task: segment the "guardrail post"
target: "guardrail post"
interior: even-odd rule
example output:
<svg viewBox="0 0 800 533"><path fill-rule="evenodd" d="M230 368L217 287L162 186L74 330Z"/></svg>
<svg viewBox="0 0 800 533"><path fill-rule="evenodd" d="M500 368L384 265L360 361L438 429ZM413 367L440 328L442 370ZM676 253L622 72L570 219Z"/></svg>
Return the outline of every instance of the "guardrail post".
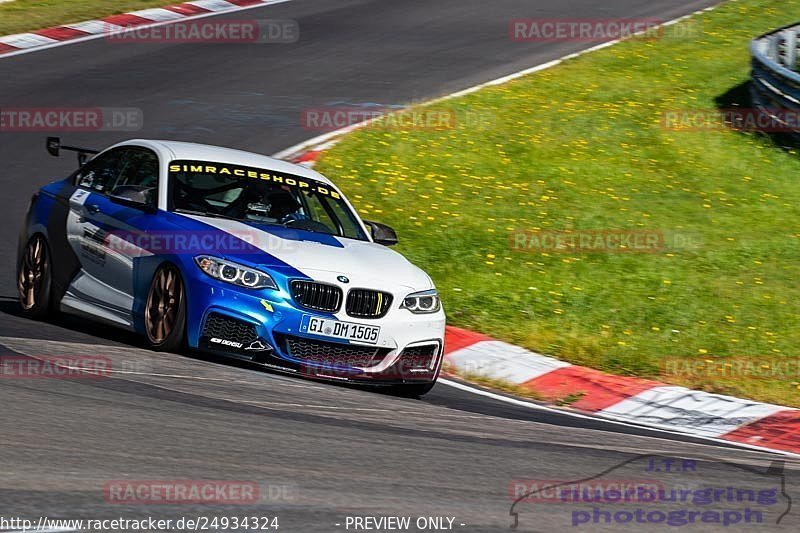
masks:
<svg viewBox="0 0 800 533"><path fill-rule="evenodd" d="M782 36L785 43L785 52L783 58L784 66L793 70L797 70L797 31L795 28L791 28L784 31Z"/></svg>
<svg viewBox="0 0 800 533"><path fill-rule="evenodd" d="M776 61L780 62L781 55L780 52L781 38L780 34L775 34L766 38L768 45L766 55L770 58Z"/></svg>

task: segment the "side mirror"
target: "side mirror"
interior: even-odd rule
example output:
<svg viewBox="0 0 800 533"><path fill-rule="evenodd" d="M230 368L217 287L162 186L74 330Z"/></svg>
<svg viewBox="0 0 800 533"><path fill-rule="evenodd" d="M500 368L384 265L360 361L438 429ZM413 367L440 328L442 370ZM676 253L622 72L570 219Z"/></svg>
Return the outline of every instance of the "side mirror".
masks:
<svg viewBox="0 0 800 533"><path fill-rule="evenodd" d="M151 213L156 211L152 197L153 188L141 189L128 186L122 186L114 189L109 196L111 202Z"/></svg>
<svg viewBox="0 0 800 533"><path fill-rule="evenodd" d="M367 221L365 219L364 224L370 229L373 241L384 246L395 246L398 242L398 238L394 229L386 225L377 222Z"/></svg>

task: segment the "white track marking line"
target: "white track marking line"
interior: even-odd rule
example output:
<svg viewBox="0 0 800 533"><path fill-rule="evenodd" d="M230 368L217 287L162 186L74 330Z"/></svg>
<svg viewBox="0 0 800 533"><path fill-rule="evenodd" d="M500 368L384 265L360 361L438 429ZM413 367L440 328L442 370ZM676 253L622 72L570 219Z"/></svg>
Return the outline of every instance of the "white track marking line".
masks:
<svg viewBox="0 0 800 533"><path fill-rule="evenodd" d="M146 28L151 28L193 20L201 19L211 17L284 3L292 1L293 0L271 0L258 4L243 6L236 6L231 4L232 8L224 11L218 11L194 15L185 16L180 19L158 22L151 24L144 24L115 32L115 36L137 31ZM82 42L103 38L105 37L105 32L76 38L63 41L58 41L41 46L13 51L0 54L0 60L24 54L31 53L53 48L75 44ZM82 22L67 26L79 29Z"/></svg>
<svg viewBox="0 0 800 533"><path fill-rule="evenodd" d="M424 107L444 101L466 95L491 86L500 85L527 75L551 68L571 59L620 43L623 39L614 39L561 57L541 64L452 93L415 105L419 107ZM273 158L282 159L294 155L326 142L330 141L340 136L364 127L376 121L381 120L382 117L377 117L329 132L291 146L272 155ZM662 26L673 25L697 15L714 10L722 3L675 18L663 23Z"/></svg>
<svg viewBox="0 0 800 533"><path fill-rule="evenodd" d="M554 408L545 405L541 405L518 399L504 396L447 379L439 378L438 383L464 391L521 407L567 416L578 419L602 422L623 427L648 430L658 433L663 433L667 436L687 436L714 444L724 444L728 447L748 449L749 450L777 454L800 459L800 454L767 448L701 435L676 431L672 428L653 424L635 424L601 416L592 416Z"/></svg>

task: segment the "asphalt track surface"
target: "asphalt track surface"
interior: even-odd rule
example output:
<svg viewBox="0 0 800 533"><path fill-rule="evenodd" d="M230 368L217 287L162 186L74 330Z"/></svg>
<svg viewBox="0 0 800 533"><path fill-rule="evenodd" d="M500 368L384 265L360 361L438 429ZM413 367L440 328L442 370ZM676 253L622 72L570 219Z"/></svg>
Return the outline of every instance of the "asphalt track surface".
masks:
<svg viewBox="0 0 800 533"><path fill-rule="evenodd" d="M49 158L43 148L44 133L0 133L0 182L4 192L0 245L0 357L78 354L111 357L116 372L104 378L64 379L0 379L0 516L64 518L278 516L282 531L344 531L347 515L450 516L461 531L504 531L511 525L509 484L518 479L573 480L603 475L614 480L662 477L665 484L753 487L779 478L762 475L775 456L726 447L506 404L441 384L420 401L286 377L199 354L160 354L146 351L133 336L66 316L47 323L34 323L17 317L13 269L17 234L30 194L39 186L74 169L73 157ZM136 134L116 132L63 134L71 144L102 147L128 137L168 138L232 146L269 154L318 134L300 126L302 109L349 103L401 104L435 97L536 65L589 46L581 42L515 43L507 39L508 20L515 18L576 18L651 17L667 20L712 4L708 1L645 0L479 1L295 0L224 17L294 19L300 24L301 40L291 45L204 44L198 45L108 43L101 39L0 60L0 107L138 107L144 112L145 128ZM126 505L107 501L102 487L113 480L198 480L251 480L260 486L259 502L251 505ZM570 527L575 505L518 504L521 531L550 531ZM698 472L647 472L647 454L700 458ZM776 521L787 507L785 499L768 509L761 530L797 530L796 512ZM782 479L789 495L800 485L796 462L787 461ZM589 524L584 530L647 530L649 525ZM736 529L708 523L694 530Z"/></svg>

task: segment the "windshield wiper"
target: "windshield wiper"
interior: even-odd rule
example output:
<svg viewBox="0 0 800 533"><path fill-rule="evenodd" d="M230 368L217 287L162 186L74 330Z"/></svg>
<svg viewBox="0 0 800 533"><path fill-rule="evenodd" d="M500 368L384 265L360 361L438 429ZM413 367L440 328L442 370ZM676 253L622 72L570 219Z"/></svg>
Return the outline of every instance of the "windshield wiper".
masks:
<svg viewBox="0 0 800 533"><path fill-rule="evenodd" d="M297 227L290 225L293 223L298 221L293 220L283 223L275 223L275 225L288 229L292 229L301 231L305 231L318 234L327 235L334 237L339 237L339 235L326 231L322 231L309 228L305 227Z"/></svg>
<svg viewBox="0 0 800 533"><path fill-rule="evenodd" d="M201 216L205 216L213 218L220 218L230 220L239 221L241 222L242 220L237 218L218 213L206 212L188 209L180 208L175 208L172 212Z"/></svg>

